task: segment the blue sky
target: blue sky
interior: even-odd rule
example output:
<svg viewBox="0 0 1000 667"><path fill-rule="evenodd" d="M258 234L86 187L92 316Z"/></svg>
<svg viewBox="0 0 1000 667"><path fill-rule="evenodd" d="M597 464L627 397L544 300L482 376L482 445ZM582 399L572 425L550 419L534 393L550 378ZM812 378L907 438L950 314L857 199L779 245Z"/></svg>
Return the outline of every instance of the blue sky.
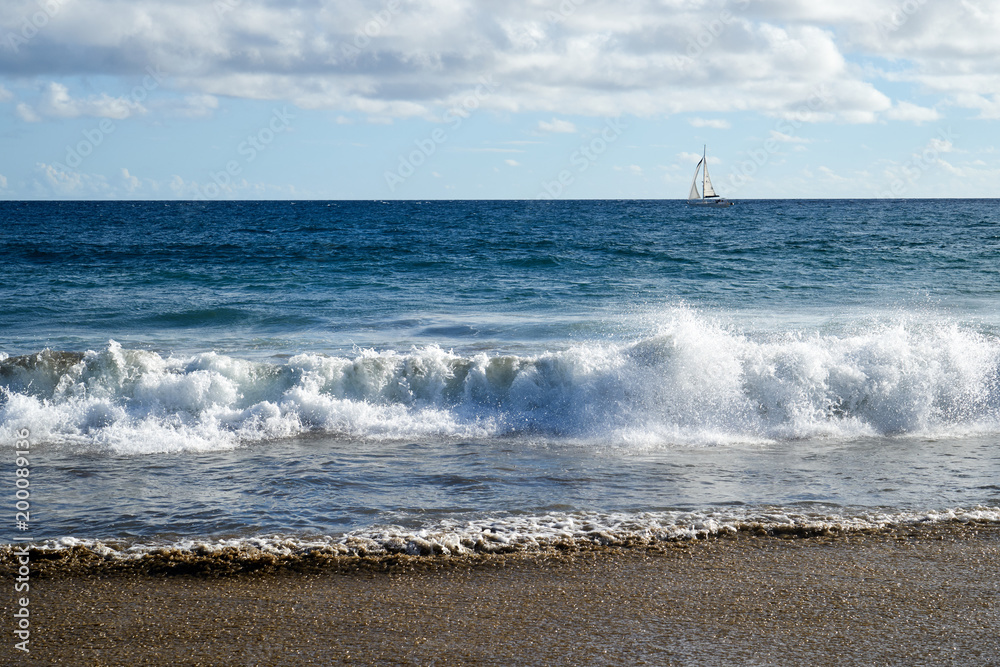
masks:
<svg viewBox="0 0 1000 667"><path fill-rule="evenodd" d="M5 0L0 12L0 199L237 199L684 198L705 143L715 189L727 197L1000 197L1000 38L1000 3L996 0L838 0L623 0L377 0L275 2L270 0Z"/></svg>

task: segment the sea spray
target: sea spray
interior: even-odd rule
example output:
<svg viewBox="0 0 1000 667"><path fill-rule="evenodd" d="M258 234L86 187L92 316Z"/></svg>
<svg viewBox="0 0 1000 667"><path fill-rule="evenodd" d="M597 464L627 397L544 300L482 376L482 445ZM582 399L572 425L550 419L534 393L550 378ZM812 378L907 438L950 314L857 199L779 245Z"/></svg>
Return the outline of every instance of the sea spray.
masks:
<svg viewBox="0 0 1000 667"><path fill-rule="evenodd" d="M666 312L650 335L626 343L579 343L533 356L490 352L463 356L431 344L403 351L367 349L343 357L301 352L282 362L248 360L212 352L178 356L126 349L112 340L105 349L83 353L47 351L0 360L0 435L30 424L41 442L128 454L229 448L250 442L316 432L366 440L421 438L473 438L526 435L552 440L657 446L786 440L813 436L841 440L876 435L991 433L1000 428L1000 339L954 323L902 321L871 323L837 334L793 330L750 335L682 308Z"/></svg>

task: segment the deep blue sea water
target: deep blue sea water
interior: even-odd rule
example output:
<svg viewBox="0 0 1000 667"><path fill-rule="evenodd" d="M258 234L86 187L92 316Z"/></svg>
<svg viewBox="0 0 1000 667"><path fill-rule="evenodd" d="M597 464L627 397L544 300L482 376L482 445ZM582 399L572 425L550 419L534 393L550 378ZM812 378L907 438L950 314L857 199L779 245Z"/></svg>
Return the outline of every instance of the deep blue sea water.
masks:
<svg viewBox="0 0 1000 667"><path fill-rule="evenodd" d="M99 540L116 548L169 544L335 544L367 549L458 550L477 544L526 545L554 537L665 536L719 531L747 522L861 526L933 519L1000 521L1000 218L993 200L742 201L730 209L698 210L680 201L360 202L0 202L0 440L11 476L17 431L30 431L32 538L57 546Z"/></svg>

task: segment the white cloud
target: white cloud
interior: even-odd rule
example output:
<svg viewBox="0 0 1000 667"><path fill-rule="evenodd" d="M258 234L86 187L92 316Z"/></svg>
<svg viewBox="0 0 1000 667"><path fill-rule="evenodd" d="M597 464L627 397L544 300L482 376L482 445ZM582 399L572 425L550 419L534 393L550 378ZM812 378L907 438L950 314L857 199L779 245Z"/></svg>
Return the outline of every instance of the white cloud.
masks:
<svg viewBox="0 0 1000 667"><path fill-rule="evenodd" d="M37 163L36 170L35 190L41 193L55 197L87 198L106 197L112 192L105 177L66 170L44 163Z"/></svg>
<svg viewBox="0 0 1000 667"><path fill-rule="evenodd" d="M573 9L561 15L554 4L529 0L489 3L412 0L392 6L373 0L292 4L277 0L246 0L192 5L189 0L86 0L62 4L43 29L16 52L0 49L0 62L7 76L56 77L141 77L146 66L161 67L175 91L192 97L188 113L209 115L214 107L206 102L220 96L286 101L304 108L321 108L383 120L411 117L435 118L482 87L481 76L494 79L497 87L479 98L477 107L509 113L532 111L563 115L598 115L755 112L784 119L798 113L805 122L871 123L884 119L911 122L930 121L936 109L892 102L878 88L882 80L914 82L954 104L980 110L981 118L998 117L996 93L1000 89L1000 17L993 0L966 0L956 3L886 0L842 0L834 4L805 0L756 0L752 2L633 0L624 11L621 3L607 0L568 3ZM37 117L123 117L135 112L123 98L100 94L80 98L51 86L32 110ZM39 7L31 0L11 0L0 11L0 34L18 31L21 19ZM875 72L852 63L872 56L894 63L891 71ZM828 93L820 107L808 107L819 90ZM707 119L702 126L723 129L723 121Z"/></svg>
<svg viewBox="0 0 1000 667"><path fill-rule="evenodd" d="M122 178L124 182L124 187L126 191L130 193L134 192L140 188L140 180L136 177L130 174L127 168L122 168L121 171Z"/></svg>
<svg viewBox="0 0 1000 667"><path fill-rule="evenodd" d="M168 187L176 198L190 198L200 196L200 192L196 183L185 181L181 176L174 174L169 183Z"/></svg>
<svg viewBox="0 0 1000 667"><path fill-rule="evenodd" d="M935 137L928 142L927 149L932 152L941 153L946 153L957 152L953 144L950 140Z"/></svg>
<svg viewBox="0 0 1000 667"><path fill-rule="evenodd" d="M8 101L13 98L13 94L1 85L0 86L0 103Z"/></svg>
<svg viewBox="0 0 1000 667"><path fill-rule="evenodd" d="M641 166L632 164L626 167L616 166L612 167L614 171L625 172L638 176L643 176L643 169Z"/></svg>
<svg viewBox="0 0 1000 667"><path fill-rule="evenodd" d="M246 199L302 199L315 198L310 193L296 189L294 185L278 185L260 182L250 182L244 178L234 180L225 186L214 189L215 183L209 180L202 181L188 180L179 175L173 175L168 183L160 183L151 179L143 179L143 186L155 192L168 191L177 199L214 199L223 200ZM145 190L139 189L136 195L129 196L128 191L121 192L115 191L114 196L124 198L144 198Z"/></svg>
<svg viewBox="0 0 1000 667"><path fill-rule="evenodd" d="M575 133L577 130L575 125L571 122L559 119L553 118L552 121L540 121L538 124L538 130L545 132L556 133Z"/></svg>
<svg viewBox="0 0 1000 667"><path fill-rule="evenodd" d="M99 174L76 171L59 164L37 163L29 178L31 185L29 191L35 197L47 199L105 199L148 198L150 193L159 193L161 189L159 184L150 180L143 182L124 168L119 169L116 175L109 177ZM196 191L192 189L185 193L189 197L196 195ZM148 189L144 190L142 185L146 185Z"/></svg>
<svg viewBox="0 0 1000 667"><path fill-rule="evenodd" d="M731 126L729 122L723 119L705 119L696 117L689 120L689 123L694 127L706 127L716 129L730 129Z"/></svg>
<svg viewBox="0 0 1000 667"><path fill-rule="evenodd" d="M0 174L0 189L6 189L7 187L7 179L4 175Z"/></svg>
<svg viewBox="0 0 1000 667"><path fill-rule="evenodd" d="M776 130L771 130L769 136L770 139L784 143L798 143L800 144L811 143L811 140L805 138L783 133Z"/></svg>
<svg viewBox="0 0 1000 667"><path fill-rule="evenodd" d="M919 124L926 122L939 120L942 116L936 109L918 106L918 105L904 101L900 101L886 112L886 117L893 120L897 120L913 122Z"/></svg>
<svg viewBox="0 0 1000 667"><path fill-rule="evenodd" d="M518 161L511 159L505 159L504 161L506 165L513 167L517 167L521 165Z"/></svg>
<svg viewBox="0 0 1000 667"><path fill-rule="evenodd" d="M23 121L31 123L40 122L42 119L30 106L22 102L16 106L16 113Z"/></svg>
<svg viewBox="0 0 1000 667"><path fill-rule="evenodd" d="M73 98L69 92L68 87L62 83L50 82L43 90L38 102L33 107L24 103L18 104L17 111L21 118L29 122L37 122L44 117L55 118L75 118L83 116L118 119L124 119L135 113L142 113L147 110L139 103L122 97L113 98L105 94L91 96L87 98Z"/></svg>
<svg viewBox="0 0 1000 667"><path fill-rule="evenodd" d="M88 116L110 118L119 120L127 118L135 112L144 112L141 104L134 103L123 97L113 98L105 94L89 97L85 99L75 99L70 96L65 85L53 82L46 89L39 107L40 111L45 115L68 117Z"/></svg>
<svg viewBox="0 0 1000 667"><path fill-rule="evenodd" d="M960 93L954 97L956 105L966 108L978 109L980 113L977 118L983 120L995 120L1000 119L1000 94L994 94L991 99L975 93Z"/></svg>
<svg viewBox="0 0 1000 667"><path fill-rule="evenodd" d="M709 0L697 3L636 0L625 10L613 0L589 0L560 15L554 6L529 0L484 4L470 1L410 0L390 12L383 3L357 0L291 6L278 0L245 0L193 8L187 0L90 0L65 5L27 45L7 71L35 75L141 75L146 64L163 68L174 87L184 93L288 101L305 108L325 108L391 118L433 116L482 87L481 76L492 77L498 84L479 106L508 112L537 111L579 115L657 114L751 110L781 116L807 101L819 84L852 93L840 104L834 99L824 111L832 118L848 120L879 112L882 103L873 85L845 63L844 44L828 26L857 25L848 11L814 10L803 0L748 4ZM62 101L51 90L50 111L65 114L123 116L113 97ZM694 59L689 46L710 24L718 27ZM0 29L13 29L22 12L12 11L0 16ZM549 132L566 121L551 121ZM730 18L719 24L723 9Z"/></svg>
<svg viewBox="0 0 1000 667"><path fill-rule="evenodd" d="M820 166L818 170L827 180L840 183L846 182L850 179L840 176L831 169L825 166Z"/></svg>

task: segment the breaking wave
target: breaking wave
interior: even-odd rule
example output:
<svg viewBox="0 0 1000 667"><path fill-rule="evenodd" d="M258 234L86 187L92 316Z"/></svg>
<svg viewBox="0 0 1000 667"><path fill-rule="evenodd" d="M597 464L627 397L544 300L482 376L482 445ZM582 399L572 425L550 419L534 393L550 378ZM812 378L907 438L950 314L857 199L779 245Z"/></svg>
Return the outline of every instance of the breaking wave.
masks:
<svg viewBox="0 0 1000 667"><path fill-rule="evenodd" d="M0 440L13 443L15 430L29 428L34 443L127 454L231 448L245 443L317 432L350 438L374 439L519 437L646 446L756 442L819 437L841 439L902 434L957 435L1000 431L1000 339L953 324L900 322L872 324L844 334L791 332L753 336L679 308L649 336L626 343L584 343L531 356L485 352L465 356L431 346L399 351L358 350L343 357L304 353L280 362L253 361L211 352L178 357L125 348L112 340L104 350L80 352L45 351L13 357L0 353Z"/></svg>

